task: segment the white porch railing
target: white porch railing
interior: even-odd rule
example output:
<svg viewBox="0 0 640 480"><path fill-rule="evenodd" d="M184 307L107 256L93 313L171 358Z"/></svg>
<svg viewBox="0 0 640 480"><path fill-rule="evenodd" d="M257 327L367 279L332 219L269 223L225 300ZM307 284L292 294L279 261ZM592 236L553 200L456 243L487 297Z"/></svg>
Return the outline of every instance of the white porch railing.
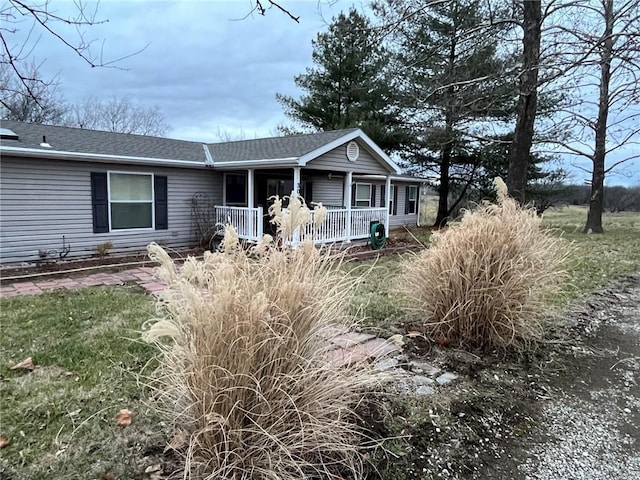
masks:
<svg viewBox="0 0 640 480"><path fill-rule="evenodd" d="M372 221L376 221L385 223L386 219L386 208L377 208L355 209L351 210L351 239L357 239L368 238L370 235L370 225Z"/></svg>
<svg viewBox="0 0 640 480"><path fill-rule="evenodd" d="M254 208L223 206L214 206L215 218L215 222L226 225L230 224L235 227L237 233L239 238L256 242L262 238L263 234L263 207Z"/></svg>
<svg viewBox="0 0 640 480"><path fill-rule="evenodd" d="M320 226L308 225L302 235L293 235L297 238L285 239L285 243L290 243L294 244L305 238L313 238L314 242L324 244L369 238L370 234L370 226L372 221L386 222L386 208L382 208L359 208L350 210L346 209L328 209L324 220ZM230 207L226 206L215 206L215 223L230 224L235 227L239 238L257 242L263 235L263 208ZM349 224L351 229L346 229Z"/></svg>
<svg viewBox="0 0 640 480"><path fill-rule="evenodd" d="M307 235L314 239L315 243L332 243L347 240L347 209L329 209L324 220L321 225L315 227L313 223L307 227Z"/></svg>
<svg viewBox="0 0 640 480"><path fill-rule="evenodd" d="M386 222L386 209L384 208L364 208L352 209L350 213L350 230L346 229L349 222L349 209L329 209L323 223L316 228L312 225L308 226L305 233L308 238L313 238L315 243L331 243L368 238L370 235L370 226L372 221Z"/></svg>

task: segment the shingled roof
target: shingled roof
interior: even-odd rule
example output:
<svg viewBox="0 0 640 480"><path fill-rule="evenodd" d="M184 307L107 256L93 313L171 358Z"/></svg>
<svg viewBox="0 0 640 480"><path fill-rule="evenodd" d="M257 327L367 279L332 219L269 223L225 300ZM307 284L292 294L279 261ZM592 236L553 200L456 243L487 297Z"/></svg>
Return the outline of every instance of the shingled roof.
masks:
<svg viewBox="0 0 640 480"><path fill-rule="evenodd" d="M135 157L174 160L192 161L205 163L206 159L203 143L148 136L100 131L68 127L38 124L6 120L1 120L1 127L13 131L19 138L15 140L2 138L1 142L3 146L36 149L46 151L53 151L96 154L126 157ZM44 138L51 147L41 147Z"/></svg>
<svg viewBox="0 0 640 480"><path fill-rule="evenodd" d="M48 158L71 158L81 160L116 161L150 163L180 166L241 168L245 165L301 166L330 149L355 138L360 138L393 171L399 172L398 166L361 131L355 128L315 133L218 143L204 143L141 135L108 132L70 127L46 125L6 120L1 120L0 127L14 132L19 138L15 139L3 135L0 144L4 153L26 156Z"/></svg>
<svg viewBox="0 0 640 480"><path fill-rule="evenodd" d="M329 143L357 130L354 128L315 133L295 135L228 142L207 144L214 162L233 162L251 160L297 158L301 157L320 148Z"/></svg>

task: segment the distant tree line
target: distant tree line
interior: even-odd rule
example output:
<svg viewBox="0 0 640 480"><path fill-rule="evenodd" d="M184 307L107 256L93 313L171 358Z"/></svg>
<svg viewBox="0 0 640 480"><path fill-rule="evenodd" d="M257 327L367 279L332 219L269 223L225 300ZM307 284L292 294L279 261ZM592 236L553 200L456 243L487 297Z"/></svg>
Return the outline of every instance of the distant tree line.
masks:
<svg viewBox="0 0 640 480"><path fill-rule="evenodd" d="M613 213L628 211L636 212L640 212L640 186L604 186L604 210ZM570 205L589 205L591 197L591 187L588 185L575 185L559 184L549 189L549 196L555 206Z"/></svg>
<svg viewBox="0 0 640 480"><path fill-rule="evenodd" d="M25 78L19 79L4 65L0 65L0 119L58 125L125 133L161 136L167 133L169 126L159 108L140 105L129 97L115 97L103 99L91 96L77 103L68 103L61 92L59 83L55 81L44 82L36 66L32 64Z"/></svg>

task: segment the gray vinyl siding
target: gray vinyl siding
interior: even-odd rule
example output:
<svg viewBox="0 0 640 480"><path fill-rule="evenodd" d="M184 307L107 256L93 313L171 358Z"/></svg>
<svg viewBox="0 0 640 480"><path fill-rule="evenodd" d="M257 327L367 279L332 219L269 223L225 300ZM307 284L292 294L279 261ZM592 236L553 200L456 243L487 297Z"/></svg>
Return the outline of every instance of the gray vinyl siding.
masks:
<svg viewBox="0 0 640 480"><path fill-rule="evenodd" d="M340 146L328 152L309 162L305 168L338 172L346 172L351 171L363 174L379 174L386 175L390 173L388 167L382 164L369 153L361 142L357 142L360 148L359 158L354 162L349 161L346 155L346 144Z"/></svg>
<svg viewBox="0 0 640 480"><path fill-rule="evenodd" d="M393 180L392 185L398 188L398 198L397 215L390 215L389 220L390 227L406 226L416 226L418 219L418 214L404 214L406 201L405 187L409 185L416 185L411 183L398 183ZM362 179L358 179L353 181L356 183L360 183L371 184L375 189L375 205L372 207L380 207L388 205L386 194L383 206L382 198L383 192L386 187L385 183L381 183L377 181L369 181Z"/></svg>
<svg viewBox="0 0 640 480"><path fill-rule="evenodd" d="M334 178L330 179L326 176L314 176L310 179L313 186L312 197L311 201L318 203L320 202L329 207L337 207L344 206L343 196L344 190L344 178Z"/></svg>
<svg viewBox="0 0 640 480"><path fill-rule="evenodd" d="M68 257L90 256L95 253L97 246L110 240L113 244L112 253L143 250L151 240L170 247L190 247L197 241L191 217L190 199L195 192L207 192L217 204L222 202L222 181L220 173L209 170L180 168L144 167L65 161L3 157L1 162L0 215L0 261L4 263L40 260L39 251L60 250L62 246L62 235L71 249ZM109 171L150 173L168 176L168 230L150 230L135 232L114 232L94 234L93 227L90 172L104 172Z"/></svg>
<svg viewBox="0 0 640 480"><path fill-rule="evenodd" d="M397 211L397 215L390 215L390 227L405 226L416 226L418 221L418 216L417 212L413 214L405 214L406 197L405 188L408 186L417 184L402 182L403 183L396 182L391 183L398 189L397 200L398 200Z"/></svg>
<svg viewBox="0 0 640 480"><path fill-rule="evenodd" d="M389 227L409 226L413 226L417 225L418 219L418 214L404 214L406 201L405 187L411 185L417 185L414 183L399 183L392 180L392 185L398 189L398 198L397 215L389 215ZM382 183L378 181L370 181L363 179L354 179L354 183L358 183L371 184L375 189L375 205L372 207L381 207L387 205L388 205L385 192L385 201L383 206L382 197L382 193L386 187L385 183Z"/></svg>

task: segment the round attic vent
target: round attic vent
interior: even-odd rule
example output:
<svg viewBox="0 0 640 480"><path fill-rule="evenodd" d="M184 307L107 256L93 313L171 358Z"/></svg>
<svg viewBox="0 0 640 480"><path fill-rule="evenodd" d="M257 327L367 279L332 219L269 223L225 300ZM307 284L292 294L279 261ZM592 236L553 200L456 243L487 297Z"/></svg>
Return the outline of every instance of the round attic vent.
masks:
<svg viewBox="0 0 640 480"><path fill-rule="evenodd" d="M354 162L358 159L359 155L359 148L358 144L354 141L352 141L347 144L346 151L347 157L349 161Z"/></svg>

